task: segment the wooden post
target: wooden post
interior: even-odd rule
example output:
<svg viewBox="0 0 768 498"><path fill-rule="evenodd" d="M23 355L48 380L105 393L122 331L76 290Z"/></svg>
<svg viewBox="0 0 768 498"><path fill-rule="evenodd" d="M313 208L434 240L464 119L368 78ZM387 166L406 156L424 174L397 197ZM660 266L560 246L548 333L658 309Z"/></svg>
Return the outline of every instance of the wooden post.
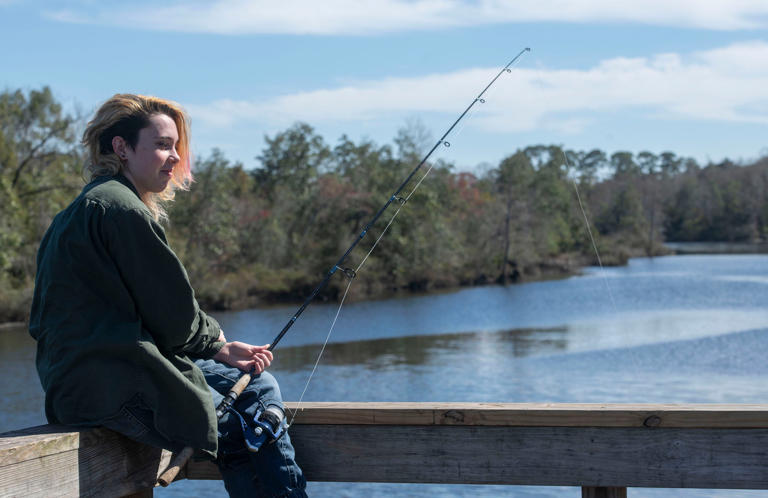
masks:
<svg viewBox="0 0 768 498"><path fill-rule="evenodd" d="M171 452L143 445L111 431L102 428L77 430L70 427L49 425L0 434L0 496L48 497L91 496L117 496L150 497L160 469L167 467L171 456Z"/></svg>
<svg viewBox="0 0 768 498"><path fill-rule="evenodd" d="M627 498L627 487L582 487L582 498Z"/></svg>

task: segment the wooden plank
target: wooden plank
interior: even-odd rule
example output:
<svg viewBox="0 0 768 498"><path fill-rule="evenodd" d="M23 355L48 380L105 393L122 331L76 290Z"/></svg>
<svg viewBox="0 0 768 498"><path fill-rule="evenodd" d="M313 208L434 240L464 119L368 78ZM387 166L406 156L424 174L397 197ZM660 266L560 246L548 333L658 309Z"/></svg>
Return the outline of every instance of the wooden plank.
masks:
<svg viewBox="0 0 768 498"><path fill-rule="evenodd" d="M294 424L360 424L500 426L561 427L630 427L729 428L768 428L768 404L741 405L707 404L576 404L524 403L346 403L312 402L301 404L301 408L294 420ZM286 403L290 419L297 403Z"/></svg>
<svg viewBox="0 0 768 498"><path fill-rule="evenodd" d="M416 426L332 425L294 425L290 432L298 460L310 481L445 483L607 487L636 487L768 489L768 429L615 428ZM188 467L188 479L220 478L214 466L196 463Z"/></svg>
<svg viewBox="0 0 768 498"><path fill-rule="evenodd" d="M2 467L0 467L0 496L21 497L63 497L80 496L79 467L78 469L76 450L55 454L42 458L37 462L29 460Z"/></svg>
<svg viewBox="0 0 768 498"><path fill-rule="evenodd" d="M0 496L46 497L87 496L123 496L153 488L159 470L167 464L170 458L169 452L145 446L106 429L89 429L81 431L73 431L69 428L57 433L63 427L45 426L0 435Z"/></svg>
<svg viewBox="0 0 768 498"><path fill-rule="evenodd" d="M768 489L768 405L647 405L434 403L305 403L290 431L297 450L297 458L311 481L479 483L600 487L693 487L747 489ZM73 431L69 428L45 426L0 435L0 496L119 496L150 489L159 470L166 466L170 453L146 447L104 429ZM188 478L221 478L216 467L210 463L191 463Z"/></svg>
<svg viewBox="0 0 768 498"><path fill-rule="evenodd" d="M0 467L27 460L46 456L78 448L80 443L80 432L74 431L69 427L54 425L46 425L0 434Z"/></svg>

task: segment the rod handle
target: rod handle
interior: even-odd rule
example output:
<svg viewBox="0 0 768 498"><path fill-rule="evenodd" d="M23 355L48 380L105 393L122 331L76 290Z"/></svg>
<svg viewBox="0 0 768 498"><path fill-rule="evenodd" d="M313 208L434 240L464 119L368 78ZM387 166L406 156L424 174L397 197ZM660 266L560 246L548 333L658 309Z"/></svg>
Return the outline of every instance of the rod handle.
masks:
<svg viewBox="0 0 768 498"><path fill-rule="evenodd" d="M181 469L193 455L194 451L193 447L185 447L182 451L174 455L167 469L158 477L157 481L161 486L166 487L175 479ZM230 391L234 401L250 383L252 376L248 373L242 375Z"/></svg>
<svg viewBox="0 0 768 498"><path fill-rule="evenodd" d="M239 397L242 392L249 384L252 379L252 375L249 373L244 373L238 380L232 388L230 389L230 393L234 393L235 397Z"/></svg>
<svg viewBox="0 0 768 498"><path fill-rule="evenodd" d="M194 451L193 447L185 447L182 451L174 455L168 467L158 478L157 481L161 486L166 487L175 479L181 469L193 455Z"/></svg>

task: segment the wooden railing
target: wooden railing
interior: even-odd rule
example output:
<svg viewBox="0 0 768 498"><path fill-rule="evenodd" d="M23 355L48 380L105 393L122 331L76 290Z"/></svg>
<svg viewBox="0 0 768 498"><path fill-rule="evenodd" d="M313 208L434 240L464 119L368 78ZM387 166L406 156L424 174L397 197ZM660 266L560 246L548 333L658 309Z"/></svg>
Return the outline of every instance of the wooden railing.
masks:
<svg viewBox="0 0 768 498"><path fill-rule="evenodd" d="M299 461L309 481L439 483L565 486L582 487L582 496L626 497L627 487L768 489L768 405L637 405L434 403L305 403L290 430ZM169 453L141 445L104 429L76 431L63 427L43 426L0 435L0 496L151 496L155 477L168 464ZM215 464L208 462L191 462L179 478L196 479L221 479Z"/></svg>

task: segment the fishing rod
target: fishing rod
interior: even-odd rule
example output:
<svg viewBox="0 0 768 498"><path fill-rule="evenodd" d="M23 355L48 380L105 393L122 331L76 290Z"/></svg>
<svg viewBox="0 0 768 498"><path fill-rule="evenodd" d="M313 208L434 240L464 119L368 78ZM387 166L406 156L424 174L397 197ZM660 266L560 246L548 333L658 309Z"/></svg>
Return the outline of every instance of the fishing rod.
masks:
<svg viewBox="0 0 768 498"><path fill-rule="evenodd" d="M519 53L503 68L499 72L467 107L418 164L374 216L365 226L357 237L339 259L331 268L324 278L312 292L271 343L269 349L271 352L321 290L325 287L335 273L340 269L348 278L354 278L357 273L353 270L342 266L349 255L359 243L365 237L369 230L386 210L394 201L405 201L399 195L406 186L440 145L451 146L445 139L477 102L484 103L483 96L486 92L504 72L511 72L510 66L526 52L531 50L527 46Z"/></svg>
<svg viewBox="0 0 768 498"><path fill-rule="evenodd" d="M494 77L466 108L446 131L418 164L413 169L380 209L375 214L338 260L331 268L273 340L267 350L272 351L282 339L309 305L328 283L335 273L340 270L350 279L355 279L357 271L343 266L348 257L391 204L396 201L404 205L407 200L399 195L440 145L450 147L447 137L472 108L478 103L485 103L483 96L504 72L511 73L510 67L526 52L531 49L527 47L522 50L505 66ZM245 420L241 419L246 445L250 451L256 452L264 442L277 439L282 436L287 428L284 423L284 413L269 412L267 409L263 414L265 421L256 420L255 437L247 435ZM218 420L231 409L233 404L252 379L255 368L248 373L243 374L217 407L216 413ZM174 457L166 471L157 479L163 487L171 483L181 468L191 456L194 450L187 447ZM259 418L260 412L255 418Z"/></svg>

